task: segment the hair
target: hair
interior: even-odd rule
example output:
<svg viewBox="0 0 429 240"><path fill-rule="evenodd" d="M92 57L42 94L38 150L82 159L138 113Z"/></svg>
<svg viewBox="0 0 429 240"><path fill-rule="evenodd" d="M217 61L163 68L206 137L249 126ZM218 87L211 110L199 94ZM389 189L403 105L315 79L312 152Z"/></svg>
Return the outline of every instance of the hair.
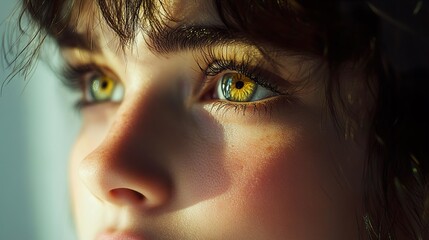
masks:
<svg viewBox="0 0 429 240"><path fill-rule="evenodd" d="M386 3L382 1L363 1L275 0L269 1L247 0L212 0L222 21L228 29L241 33L255 45L266 44L304 54L321 57L327 64L330 76L326 81L326 100L331 114L335 117L342 108L348 109L340 92L341 84L337 74L346 63L361 63L367 76L367 89L375 101L370 116L371 128L368 137L368 157L365 164L364 183L364 215L360 220L366 229L365 239L429 239L429 162L428 158L429 140L429 32L427 27L429 22L429 10L423 1L393 0ZM159 14L162 4L162 0L96 0L97 6L103 19L116 34L123 47L133 41L138 30L148 27L159 31L165 25ZM64 28L73 26L71 18L72 10L79 9L81 1L67 1L23 0L21 19L27 14L37 29L33 42L38 41L35 48L27 59L28 65L38 53L41 44L47 36L57 40ZM344 103L340 107L333 104L336 99ZM342 122L338 121L339 130L345 126ZM26 64L22 64L20 70L27 68ZM175 19L167 14L168 19Z"/></svg>

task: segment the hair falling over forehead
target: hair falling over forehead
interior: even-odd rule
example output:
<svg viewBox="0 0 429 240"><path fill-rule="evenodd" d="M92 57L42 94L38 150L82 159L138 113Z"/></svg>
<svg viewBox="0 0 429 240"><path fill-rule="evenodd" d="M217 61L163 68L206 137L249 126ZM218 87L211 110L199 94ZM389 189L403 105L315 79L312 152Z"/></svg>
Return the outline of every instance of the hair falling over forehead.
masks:
<svg viewBox="0 0 429 240"><path fill-rule="evenodd" d="M386 3L377 0L367 1L274 0L270 1L250 0L213 0L213 4L228 31L242 35L264 51L264 46L272 46L298 54L313 56L323 59L328 67L330 77L326 81L326 102L334 118L341 112L348 112L348 96L342 96L338 72L346 63L362 67L367 75L367 92L371 92L376 105L372 109L372 128L368 138L368 157L364 179L365 188L365 215L356 221L365 229L364 238L377 239L420 239L429 239L429 177L428 128L429 102L427 94L429 75L429 66L427 61L418 61L424 56L429 58L427 25L429 16L428 6L420 1L397 0ZM22 71L31 64L46 36L59 39L66 28L76 30L79 20L85 21L82 11L88 3L99 15L93 13L91 21L104 21L116 34L124 48L133 41L138 31L149 29L156 32L168 27L168 22L178 22L182 20L170 15L162 0L98 0L93 2L81 0L23 0L23 8L21 19L27 14L38 29L31 46L39 39L33 52L26 58L18 71ZM351 112L345 122L338 119L338 126L345 129L347 136L360 129L344 127L360 125ZM415 68L399 69L407 64L416 65ZM16 61L8 61L12 63L20 64Z"/></svg>

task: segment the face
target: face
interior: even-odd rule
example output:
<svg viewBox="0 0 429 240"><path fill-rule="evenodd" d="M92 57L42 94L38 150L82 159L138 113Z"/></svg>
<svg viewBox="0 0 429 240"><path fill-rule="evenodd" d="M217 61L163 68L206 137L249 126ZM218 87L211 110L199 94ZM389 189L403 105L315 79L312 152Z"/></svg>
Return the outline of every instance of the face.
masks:
<svg viewBox="0 0 429 240"><path fill-rule="evenodd" d="M84 35L89 32L96 47L90 50L82 46L62 46L63 55L81 84L83 93L82 127L73 149L70 161L70 175L72 206L79 239L354 239L358 237L357 219L359 215L361 188L360 184L364 154L365 131L360 131L350 138L336 130L334 120L329 117L324 85L325 73L321 67L316 71L314 66L324 66L320 59L289 54L285 51L271 51L274 64L254 46L240 40L204 45L195 40L223 26L209 0L186 5L185 1L168 1L164 6L171 15L179 17L180 21L169 23L177 36L184 36L185 47L155 37L144 30L140 31L131 45L121 49L117 37L105 23L94 22L78 25L78 33ZM339 78L349 80L343 91L354 98L360 97L356 86L360 81L360 74L358 70L344 69ZM100 15L96 8L89 3L81 16ZM168 46L166 51L158 51L155 46Z"/></svg>

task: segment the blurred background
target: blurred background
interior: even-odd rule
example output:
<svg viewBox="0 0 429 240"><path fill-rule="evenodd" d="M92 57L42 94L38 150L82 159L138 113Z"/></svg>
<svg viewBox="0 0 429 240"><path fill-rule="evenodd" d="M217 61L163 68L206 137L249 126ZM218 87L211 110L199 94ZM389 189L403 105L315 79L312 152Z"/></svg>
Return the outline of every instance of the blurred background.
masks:
<svg viewBox="0 0 429 240"><path fill-rule="evenodd" d="M46 62L38 62L36 68L32 71L27 79L19 74L9 82L4 82L12 70L7 64L2 54L0 62L0 83L1 87L0 100L0 239L17 240L31 239L42 240L59 239L64 240L75 239L69 207L67 175L67 161L70 147L77 133L79 122L79 114L73 110L73 95L66 90ZM18 32L17 15L13 13L20 1L0 0L0 32L3 40L9 38ZM45 49L54 49L54 47L47 45ZM49 59L55 61L54 53Z"/></svg>

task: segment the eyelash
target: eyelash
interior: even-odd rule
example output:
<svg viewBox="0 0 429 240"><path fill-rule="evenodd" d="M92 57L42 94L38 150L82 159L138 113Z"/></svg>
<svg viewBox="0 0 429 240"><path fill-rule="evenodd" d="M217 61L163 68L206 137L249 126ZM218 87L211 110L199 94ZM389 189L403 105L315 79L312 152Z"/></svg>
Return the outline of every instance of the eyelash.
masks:
<svg viewBox="0 0 429 240"><path fill-rule="evenodd" d="M259 85L268 89L278 94L282 95L281 91L278 86L273 84L271 81L265 79L270 79L267 77L268 73L262 70L261 64L257 64L253 66L250 64L250 60L246 60L239 62L233 60L221 59L217 59L206 64L206 69L203 69L200 65L200 68L203 72L206 77L215 76L225 71L235 71L249 78Z"/></svg>
<svg viewBox="0 0 429 240"><path fill-rule="evenodd" d="M214 84L216 84L215 78L209 79L226 71L234 71L243 75L251 79L257 84L270 90L279 95L284 96L287 103L290 103L295 100L292 95L291 95L277 84L278 81L274 81L274 78L281 78L270 72L263 69L263 61L254 62L250 57L246 56L239 57L235 56L230 57L222 56L218 57L214 52L205 52L203 61L204 65L198 64L199 68L203 74L203 78L207 78L206 83L212 89ZM245 114L247 110L250 106L255 114L262 109L264 113L270 114L270 110L272 110L271 105L265 101L251 102L237 102L218 100L212 103L211 111L218 112L222 110L225 113L230 110L234 110L237 114ZM282 82L287 81L282 79Z"/></svg>
<svg viewBox="0 0 429 240"><path fill-rule="evenodd" d="M99 75L103 75L103 70L97 65L92 63L79 65L73 65L69 63L65 63L62 70L61 74L63 81L62 81L64 85L73 91L83 91L85 87L84 85L87 78L91 78L92 76ZM92 104L86 100L82 97L74 104L74 108L80 113L81 109Z"/></svg>
<svg viewBox="0 0 429 240"><path fill-rule="evenodd" d="M227 58L223 56L217 57L212 53L207 53L203 55L203 66L197 62L198 65L203 74L207 84L211 85L212 89L216 78L213 77L226 71L234 71L243 75L249 78L259 85L268 89L279 95L286 95L289 102L292 100L291 96L282 92L278 85L273 83L273 74L263 70L261 61L252 65L250 57L243 57L237 61L238 57ZM64 80L63 83L69 88L74 91L78 91L84 89L84 85L87 78L96 75L100 75L104 74L104 70L94 63L78 65L74 65L66 63L61 74ZM261 106L265 111L263 112L268 112L269 106L262 101L258 103L254 102L241 103L221 100L218 100L213 103L212 109L217 111L222 110L226 111L232 109L237 112L241 111L245 112L248 106L251 106L255 113ZM82 98L74 104L74 108L79 111L84 107L93 104Z"/></svg>

